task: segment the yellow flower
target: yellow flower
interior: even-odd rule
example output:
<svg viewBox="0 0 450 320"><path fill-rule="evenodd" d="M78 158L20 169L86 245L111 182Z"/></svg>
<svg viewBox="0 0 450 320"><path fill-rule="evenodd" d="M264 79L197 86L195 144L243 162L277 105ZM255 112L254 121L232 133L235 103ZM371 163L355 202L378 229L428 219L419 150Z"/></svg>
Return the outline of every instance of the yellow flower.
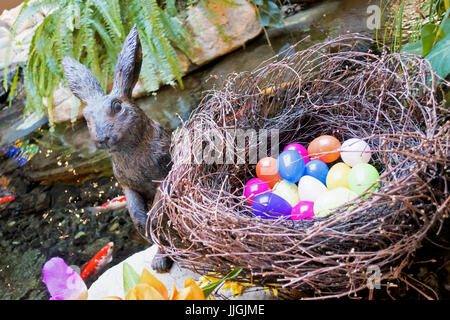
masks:
<svg viewBox="0 0 450 320"><path fill-rule="evenodd" d="M206 300L202 290L193 279L189 278L185 279L185 287L179 291L177 290L174 284L170 295L165 285L146 269L143 269L141 276L141 283L138 284L127 293L125 300ZM102 300L123 300L122 298L113 296L103 297Z"/></svg>
<svg viewBox="0 0 450 320"><path fill-rule="evenodd" d="M210 276L212 275L207 275L205 276L201 276L198 280L198 281L200 285L204 284L208 284L219 280L221 278ZM208 274L213 274L211 273L210 273Z"/></svg>
<svg viewBox="0 0 450 320"><path fill-rule="evenodd" d="M260 94L263 95L267 95L271 96L274 95L275 91L278 89L286 87L292 84L291 82L284 82L279 85L271 86L267 88L260 91Z"/></svg>
<svg viewBox="0 0 450 320"><path fill-rule="evenodd" d="M248 283L243 283L235 281L225 281L225 282L221 289L224 290L232 289L232 296L237 296L235 295L241 296L242 294L243 287L250 286L254 286L254 284Z"/></svg>
<svg viewBox="0 0 450 320"><path fill-rule="evenodd" d="M269 294L271 289L272 291L274 295L274 296L278 296L278 289L275 287L277 287L280 285L275 283L269 283L271 284L268 283L269 286L265 286L264 289L264 291Z"/></svg>

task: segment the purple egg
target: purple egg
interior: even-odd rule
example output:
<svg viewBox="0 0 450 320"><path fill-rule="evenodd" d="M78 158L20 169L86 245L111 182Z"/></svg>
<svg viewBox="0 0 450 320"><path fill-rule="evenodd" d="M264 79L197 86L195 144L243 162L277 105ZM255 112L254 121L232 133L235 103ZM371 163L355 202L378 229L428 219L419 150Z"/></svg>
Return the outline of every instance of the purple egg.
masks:
<svg viewBox="0 0 450 320"><path fill-rule="evenodd" d="M281 216L287 216L291 215L292 208L288 202L279 196L275 194L271 193L266 193L258 195L255 198L252 206L254 215L267 219L276 219Z"/></svg>
<svg viewBox="0 0 450 320"><path fill-rule="evenodd" d="M291 219L294 220L303 220L303 219L307 220L311 220L314 216L314 202L310 201L300 201L296 206L292 208Z"/></svg>
<svg viewBox="0 0 450 320"><path fill-rule="evenodd" d="M307 149L302 145L298 143L291 143L285 147L283 151L289 150L293 150L296 151L301 154L306 165L310 160L310 158L309 158Z"/></svg>
<svg viewBox="0 0 450 320"><path fill-rule="evenodd" d="M252 178L245 184L244 191L244 196L247 200L247 204L252 205L253 203L253 198L258 195L264 192L270 191L271 189L267 183L263 180L259 178Z"/></svg>

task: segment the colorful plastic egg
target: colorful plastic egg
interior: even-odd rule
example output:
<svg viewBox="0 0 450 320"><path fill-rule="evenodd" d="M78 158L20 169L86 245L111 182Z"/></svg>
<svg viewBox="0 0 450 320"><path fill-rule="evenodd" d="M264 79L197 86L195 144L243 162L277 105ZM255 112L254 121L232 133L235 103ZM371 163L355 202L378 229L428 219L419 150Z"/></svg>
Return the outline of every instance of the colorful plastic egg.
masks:
<svg viewBox="0 0 450 320"><path fill-rule="evenodd" d="M291 143L285 147L283 151L292 150L296 151L301 154L306 165L310 160L310 158L309 158L307 149L302 145L298 143Z"/></svg>
<svg viewBox="0 0 450 320"><path fill-rule="evenodd" d="M277 182L282 180L278 172L277 167L277 161L275 158L271 157L265 157L258 162L256 166L256 173L257 177L267 182L270 188L273 188L274 186Z"/></svg>
<svg viewBox="0 0 450 320"><path fill-rule="evenodd" d="M370 164L364 163L359 163L351 169L348 177L348 181L350 189L359 195L363 193L370 187L371 187L369 191L375 191L379 187L379 183L373 185L379 178L379 174L376 168Z"/></svg>
<svg viewBox="0 0 450 320"><path fill-rule="evenodd" d="M247 200L246 199L247 204L252 205L253 201L252 199L259 194L270 191L271 189L267 183L263 180L258 178L252 178L245 184L244 191L244 196Z"/></svg>
<svg viewBox="0 0 450 320"><path fill-rule="evenodd" d="M339 149L341 148L341 144L338 139L332 136L328 135L322 135L322 136L315 138L309 145L307 150L310 158L313 159L317 159L321 160L326 163L332 162L338 159L340 154Z"/></svg>
<svg viewBox="0 0 450 320"><path fill-rule="evenodd" d="M286 200L292 207L299 203L300 199L298 193L298 188L296 184L288 182L289 181L283 180L282 180L275 185L272 192Z"/></svg>
<svg viewBox="0 0 450 320"><path fill-rule="evenodd" d="M326 184L326 180L329 170L328 165L324 162L320 160L314 159L316 160L312 160L307 164L306 165L304 175L308 175L313 177L317 179L323 183L324 184Z"/></svg>
<svg viewBox="0 0 450 320"><path fill-rule="evenodd" d="M328 191L325 185L317 179L311 176L304 175L300 180L298 184L298 193L301 201L310 201L314 202L319 197L323 194Z"/></svg>
<svg viewBox="0 0 450 320"><path fill-rule="evenodd" d="M328 215L335 209L346 203L355 199L358 195L354 192L346 188L341 187L328 191L320 196L314 203L314 211L315 217L324 217Z"/></svg>
<svg viewBox="0 0 450 320"><path fill-rule="evenodd" d="M308 201L300 201L297 205L292 208L291 217L292 220L312 220L314 216L314 202Z"/></svg>
<svg viewBox="0 0 450 320"><path fill-rule="evenodd" d="M364 141L360 139L356 138L352 138L347 140L342 144L341 149L340 155L343 161L344 162L351 167L355 166L359 163L368 163L371 157L371 150L368 144Z"/></svg>
<svg viewBox="0 0 450 320"><path fill-rule="evenodd" d="M348 182L348 177L351 170L351 167L346 164L342 162L339 162L332 166L329 171L326 180L326 185L329 191L337 188L339 187L343 187L349 189L350 189Z"/></svg>
<svg viewBox="0 0 450 320"><path fill-rule="evenodd" d="M256 216L259 216L265 219L276 219L281 216L290 216L292 209L288 202L279 196L275 194L271 193L266 193L258 195L254 199L254 201L252 206L253 212Z"/></svg>
<svg viewBox="0 0 450 320"><path fill-rule="evenodd" d="M303 174L305 169L305 164L303 160L301 155L297 152L293 150L288 150L282 152L279 156L277 162L277 167L280 177L288 181L288 182L295 183L299 181Z"/></svg>

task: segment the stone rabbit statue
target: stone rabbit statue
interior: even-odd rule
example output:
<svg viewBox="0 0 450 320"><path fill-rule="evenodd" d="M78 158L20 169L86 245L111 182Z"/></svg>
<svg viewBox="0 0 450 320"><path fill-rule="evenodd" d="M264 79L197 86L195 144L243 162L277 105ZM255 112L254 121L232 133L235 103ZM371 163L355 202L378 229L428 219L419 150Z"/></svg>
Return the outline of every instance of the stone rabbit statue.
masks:
<svg viewBox="0 0 450 320"><path fill-rule="evenodd" d="M114 175L123 188L127 203L127 207L132 220L139 233L145 238L149 238L146 232L147 214L153 202L158 186L157 181L163 180L170 170L171 159L169 154L170 136L160 124L148 118L144 112L132 102L132 91L138 79L142 62L142 50L136 27L134 25L124 43L116 65L113 87L110 93L105 95L98 81L86 67L70 57L65 57L62 62L66 79L73 94L86 104L83 110L83 115L87 122L91 138L98 148L108 149L111 154ZM163 256L160 249L151 264L153 269L159 272L164 272L169 270L173 262L170 258Z"/></svg>

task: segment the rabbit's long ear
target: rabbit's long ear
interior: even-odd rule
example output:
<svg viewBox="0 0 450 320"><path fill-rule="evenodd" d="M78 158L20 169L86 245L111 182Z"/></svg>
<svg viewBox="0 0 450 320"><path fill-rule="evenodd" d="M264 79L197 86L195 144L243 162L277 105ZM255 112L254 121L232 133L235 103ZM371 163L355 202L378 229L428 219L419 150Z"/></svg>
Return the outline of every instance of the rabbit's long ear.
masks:
<svg viewBox="0 0 450 320"><path fill-rule="evenodd" d="M120 97L125 97L129 99L131 98L132 91L138 79L142 63L142 50L137 30L135 24L126 38L117 62L116 67L113 88L111 94Z"/></svg>
<svg viewBox="0 0 450 320"><path fill-rule="evenodd" d="M70 57L68 56L63 58L62 64L64 68L65 77L73 94L85 103L87 104L89 100L91 100L99 96L103 95L103 91L99 83L92 73L82 64Z"/></svg>

